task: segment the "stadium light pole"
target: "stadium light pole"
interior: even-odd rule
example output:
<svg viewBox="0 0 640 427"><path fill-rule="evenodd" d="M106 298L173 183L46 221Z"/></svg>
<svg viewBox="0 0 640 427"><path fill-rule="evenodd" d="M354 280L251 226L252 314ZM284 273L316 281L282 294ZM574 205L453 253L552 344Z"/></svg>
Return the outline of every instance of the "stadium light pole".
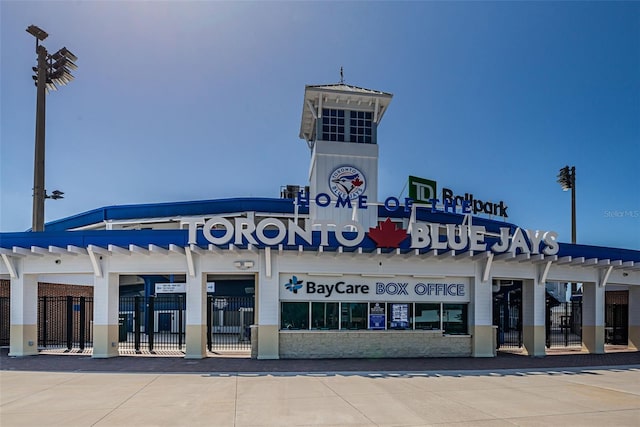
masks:
<svg viewBox="0 0 640 427"><path fill-rule="evenodd" d="M571 189L571 243L575 244L577 240L576 231L576 208L575 189L576 183L575 170L575 166L569 167L568 165L560 169L557 182L559 182L564 192ZM571 283L571 292L573 296L577 291L577 283Z"/></svg>
<svg viewBox="0 0 640 427"><path fill-rule="evenodd" d="M48 196L45 189L45 128L46 106L46 94L52 90L57 90L57 85L65 85L75 79L68 69L78 69L74 61L78 60L76 56L64 47L52 55L48 54L47 49L39 43L48 38L48 33L35 25L31 25L25 30L36 38L37 67L31 69L37 74L33 76L37 90L36 118L35 141L34 170L32 223L32 231L44 231L44 202L46 198L61 199L64 193L57 190Z"/></svg>

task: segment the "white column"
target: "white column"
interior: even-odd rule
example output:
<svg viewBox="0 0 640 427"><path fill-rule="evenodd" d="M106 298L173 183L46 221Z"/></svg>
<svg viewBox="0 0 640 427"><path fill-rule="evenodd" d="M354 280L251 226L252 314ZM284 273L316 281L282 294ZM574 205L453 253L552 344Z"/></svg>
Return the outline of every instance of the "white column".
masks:
<svg viewBox="0 0 640 427"><path fill-rule="evenodd" d="M546 352L545 347L545 285L536 279L523 280L522 293L522 307L523 317L522 321L523 335L523 345L530 356L535 357L545 356Z"/></svg>
<svg viewBox="0 0 640 427"><path fill-rule="evenodd" d="M482 282L483 270L485 267L485 262L476 262L476 268L475 277L470 280L470 290L471 304L469 316L470 324L470 333L472 337L472 357L494 357L496 348L494 340L495 330L493 326L492 311L492 280L490 277L486 282Z"/></svg>
<svg viewBox="0 0 640 427"><path fill-rule="evenodd" d="M582 345L589 353L600 354L604 354L604 333L605 323L604 319L605 301L605 287L595 283L583 283L582 327Z"/></svg>
<svg viewBox="0 0 640 427"><path fill-rule="evenodd" d="M21 356L34 355L38 353L38 333L37 329L38 297L38 283L36 275L27 275L21 274L23 261L19 259L16 263L17 277L11 278L10 285L10 345L9 356Z"/></svg>
<svg viewBox="0 0 640 427"><path fill-rule="evenodd" d="M94 277L94 295L93 346L93 358L108 358L118 356L119 336L119 275L116 273L111 273L108 267L109 261L105 255L102 265L102 274L98 277Z"/></svg>
<svg viewBox="0 0 640 427"><path fill-rule="evenodd" d="M187 274L186 279L186 347L185 359L201 359L207 357L206 348L207 339L206 334L206 274L202 273L201 261L198 255L193 254L193 275Z"/></svg>
<svg viewBox="0 0 640 427"><path fill-rule="evenodd" d="M629 319L628 328L628 346L637 350L640 350L640 286L635 286L629 286L628 303L628 315Z"/></svg>
<svg viewBox="0 0 640 427"><path fill-rule="evenodd" d="M257 314L257 359L279 359L279 326L280 308L279 291L280 287L279 280L279 269L278 265L279 255L274 254L273 250L268 260L265 258L261 264L260 272L257 276L256 281L256 301L258 313ZM267 268L267 261L271 264Z"/></svg>

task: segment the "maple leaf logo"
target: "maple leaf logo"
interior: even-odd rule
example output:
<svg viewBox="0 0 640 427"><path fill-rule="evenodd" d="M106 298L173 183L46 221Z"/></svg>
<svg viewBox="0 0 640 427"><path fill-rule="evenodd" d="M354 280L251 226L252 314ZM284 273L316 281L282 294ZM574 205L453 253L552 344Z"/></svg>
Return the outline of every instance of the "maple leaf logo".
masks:
<svg viewBox="0 0 640 427"><path fill-rule="evenodd" d="M364 182L360 180L358 176L357 178L351 181L354 187L358 187L362 185L363 183Z"/></svg>
<svg viewBox="0 0 640 427"><path fill-rule="evenodd" d="M398 248L401 242L407 238L406 230L400 228L396 228L396 226L388 217L384 222L380 223L377 228L369 228L369 237L376 243L377 247L384 248Z"/></svg>

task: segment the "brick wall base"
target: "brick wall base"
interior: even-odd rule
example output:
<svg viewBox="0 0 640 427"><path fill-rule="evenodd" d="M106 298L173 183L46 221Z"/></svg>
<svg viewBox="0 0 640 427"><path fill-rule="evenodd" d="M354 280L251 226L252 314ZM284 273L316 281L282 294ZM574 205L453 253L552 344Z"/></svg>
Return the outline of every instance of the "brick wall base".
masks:
<svg viewBox="0 0 640 427"><path fill-rule="evenodd" d="M472 352L471 336L467 335L455 336L445 336L439 331L287 331L280 331L279 336L279 348L280 358L302 359L313 358L402 358L425 357L470 357Z"/></svg>

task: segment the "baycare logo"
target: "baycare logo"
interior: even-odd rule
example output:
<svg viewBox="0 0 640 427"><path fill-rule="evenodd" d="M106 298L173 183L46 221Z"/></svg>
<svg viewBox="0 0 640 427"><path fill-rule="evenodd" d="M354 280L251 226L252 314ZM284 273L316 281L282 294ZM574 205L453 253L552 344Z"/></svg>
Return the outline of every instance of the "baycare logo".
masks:
<svg viewBox="0 0 640 427"><path fill-rule="evenodd" d="M286 289L295 294L297 294L298 290L302 288L304 281L300 280L295 275L290 278L288 282L284 285Z"/></svg>
<svg viewBox="0 0 640 427"><path fill-rule="evenodd" d="M329 177L329 186L332 193L339 198L352 200L357 198L365 192L366 188L366 179L363 173L353 166L341 166L334 170Z"/></svg>
<svg viewBox="0 0 640 427"><path fill-rule="evenodd" d="M306 283L294 275L284 285L286 289L295 294L298 294L298 290L302 289L304 283L306 294L311 295L315 294L323 296L327 298L337 294L369 294L370 288L368 284L355 284L347 283L343 281L339 281L335 283L318 283L307 280Z"/></svg>

